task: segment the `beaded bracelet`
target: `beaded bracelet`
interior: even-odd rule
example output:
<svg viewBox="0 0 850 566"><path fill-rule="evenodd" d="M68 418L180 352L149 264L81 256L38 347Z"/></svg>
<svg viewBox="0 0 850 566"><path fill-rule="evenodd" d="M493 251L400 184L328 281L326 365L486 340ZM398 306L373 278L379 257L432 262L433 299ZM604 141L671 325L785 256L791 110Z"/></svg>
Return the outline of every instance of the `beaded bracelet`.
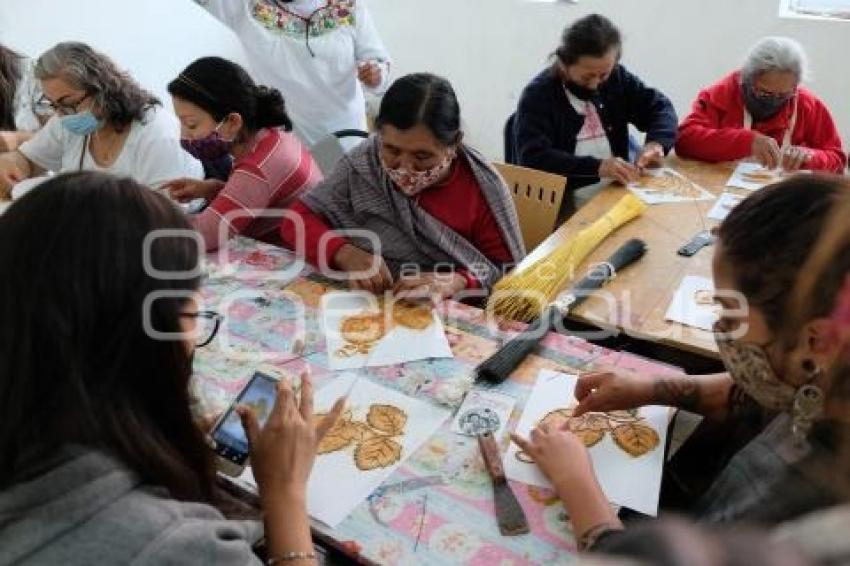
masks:
<svg viewBox="0 0 850 566"><path fill-rule="evenodd" d="M266 565L271 566L284 562L288 562L298 560L315 560L317 557L315 552L287 552L277 557L271 558L267 560Z"/></svg>

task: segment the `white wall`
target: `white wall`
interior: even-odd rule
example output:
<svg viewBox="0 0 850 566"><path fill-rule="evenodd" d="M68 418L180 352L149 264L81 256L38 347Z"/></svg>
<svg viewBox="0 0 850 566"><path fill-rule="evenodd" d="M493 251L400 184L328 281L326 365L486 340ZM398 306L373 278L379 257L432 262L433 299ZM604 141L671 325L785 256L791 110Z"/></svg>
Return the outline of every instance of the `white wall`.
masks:
<svg viewBox="0 0 850 566"><path fill-rule="evenodd" d="M220 55L245 64L245 55L235 36L190 0L0 0L0 41L34 58L63 39L83 41L111 56L121 68L128 70L140 83L160 97L167 108L171 107L165 86L192 60L204 55Z"/></svg>
<svg viewBox="0 0 850 566"><path fill-rule="evenodd" d="M779 0L580 0L579 4L559 3L555 4L510 0L369 0L370 9L395 61L397 74L429 69L450 78L460 97L469 139L493 159L502 155L502 125L513 110L523 86L546 64L547 56L557 47L562 29L574 19L595 11L612 18L626 36L623 63L648 83L664 91L672 100L681 117L687 110L700 87L710 84L737 66L752 43L764 35L789 35L805 45L812 63L814 79L809 86L829 105L850 151L850 22L778 19Z"/></svg>
<svg viewBox="0 0 850 566"><path fill-rule="evenodd" d="M646 81L668 93L680 114L685 113L699 88L710 83L738 65L749 45L763 35L780 34L797 38L808 49L815 77L810 86L831 107L847 144L850 139L850 66L845 60L850 52L850 23L777 18L779 0L581 0L579 4L530 2L521 0L368 0L374 18L394 59L397 75L426 69L449 77L460 95L469 139L493 159L502 156L501 128L525 83L546 64L547 57L555 48L564 25L593 10L611 17L625 34L624 63ZM201 55L218 54L245 63L245 57L234 36L188 0L0 0L0 40L34 56L62 39L81 39L110 54L143 84L165 98L165 85L190 61Z"/></svg>

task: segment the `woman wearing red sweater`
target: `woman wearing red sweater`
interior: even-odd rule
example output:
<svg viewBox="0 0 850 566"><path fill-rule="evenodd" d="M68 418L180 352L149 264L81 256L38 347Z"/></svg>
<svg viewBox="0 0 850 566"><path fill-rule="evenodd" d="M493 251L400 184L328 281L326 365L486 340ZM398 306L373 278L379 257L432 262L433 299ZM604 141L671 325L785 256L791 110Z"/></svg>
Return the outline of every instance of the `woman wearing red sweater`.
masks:
<svg viewBox="0 0 850 566"><path fill-rule="evenodd" d="M282 240L325 273L331 268L345 273L352 286L377 293L391 289L399 294L422 293L437 299L452 296L467 288L490 288L507 267L519 261L525 254L515 209L505 183L480 154L462 142L459 105L451 85L445 79L429 74L413 74L398 79L384 96L376 123L379 133L343 157L329 177L291 208L303 218L303 224L286 217L281 226Z"/></svg>
<svg viewBox="0 0 850 566"><path fill-rule="evenodd" d="M714 85L700 92L690 114L680 126L676 148L677 155L712 162L735 160L751 157L768 168L782 167L790 171L801 169L841 172L845 168L846 158L838 131L828 109L815 95L799 84L806 75L806 56L801 46L791 38L767 37L758 42L751 50L741 70L732 73Z"/></svg>
<svg viewBox="0 0 850 566"><path fill-rule="evenodd" d="M206 209L189 218L204 240L208 251L217 249L233 236L239 234L280 245L279 234L280 212L320 181L322 176L308 149L291 133L292 127L281 94L275 89L257 85L240 65L219 57L205 57L192 62L168 87L181 127L181 143L186 150L204 163L207 168L213 165L222 170L225 181L217 180L176 179L167 184L173 198L183 202L202 197L211 202Z"/></svg>

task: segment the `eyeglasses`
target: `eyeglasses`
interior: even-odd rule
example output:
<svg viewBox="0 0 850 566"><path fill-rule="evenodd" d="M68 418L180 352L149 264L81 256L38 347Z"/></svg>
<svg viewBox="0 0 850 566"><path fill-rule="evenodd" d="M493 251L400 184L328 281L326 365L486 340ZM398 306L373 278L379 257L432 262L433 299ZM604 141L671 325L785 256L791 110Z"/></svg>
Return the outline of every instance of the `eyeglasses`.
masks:
<svg viewBox="0 0 850 566"><path fill-rule="evenodd" d="M218 331L224 316L214 311L200 311L194 312L179 313L181 317L193 318L196 322L196 328L195 332L196 338L196 347L204 347L211 343Z"/></svg>
<svg viewBox="0 0 850 566"><path fill-rule="evenodd" d="M760 99L765 100L778 101L783 100L787 100L791 98L796 94L796 90L789 92L784 92L780 93L768 91L763 90L756 86L752 86L752 91L755 96Z"/></svg>
<svg viewBox="0 0 850 566"><path fill-rule="evenodd" d="M75 102L69 102L57 103L50 100L44 95L37 101L35 109L37 113L44 115L50 113L55 112L61 115L71 115L77 113L80 105L92 95L88 93Z"/></svg>

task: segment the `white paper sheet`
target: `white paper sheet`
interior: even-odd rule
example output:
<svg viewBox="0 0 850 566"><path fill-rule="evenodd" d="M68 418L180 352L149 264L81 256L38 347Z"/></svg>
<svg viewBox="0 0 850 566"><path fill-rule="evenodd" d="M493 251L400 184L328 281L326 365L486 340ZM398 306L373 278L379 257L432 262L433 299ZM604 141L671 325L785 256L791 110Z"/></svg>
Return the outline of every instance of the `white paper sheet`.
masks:
<svg viewBox="0 0 850 566"><path fill-rule="evenodd" d="M452 423L453 432L473 437L485 432L491 432L497 440L501 440L506 428L516 401L512 396L480 390L471 390L467 394Z"/></svg>
<svg viewBox="0 0 850 566"><path fill-rule="evenodd" d="M640 457L633 457L618 447L611 438L611 433L607 432L602 440L589 449L595 473L605 494L611 502L653 516L657 514L669 409L664 407L648 406L640 409L639 413L658 433L660 440L655 449ZM515 432L527 438L531 430L549 411L576 405L574 390L577 378L573 375L562 374L549 370L541 370ZM535 465L524 463L516 458L517 446L511 443L503 461L507 478L542 487L552 486Z"/></svg>
<svg viewBox="0 0 850 566"><path fill-rule="evenodd" d="M745 197L731 193L726 192L721 195L707 215L707 218L719 221L723 221L732 209L740 203Z"/></svg>
<svg viewBox="0 0 850 566"><path fill-rule="evenodd" d="M393 437L402 447L400 459L394 465L362 472L355 464L354 453L356 442L343 449L317 456L310 478L307 491L307 505L310 516L334 529L410 456L437 431L450 415L449 411L376 384L364 377L346 372L318 391L315 396L315 409L317 413L329 410L337 399L348 394L347 410L351 410L353 420L365 422L370 406L377 404L391 405L402 410L408 416L401 435ZM239 479L249 485L256 485L249 467Z"/></svg>
<svg viewBox="0 0 850 566"><path fill-rule="evenodd" d="M768 169L758 163L748 162L739 162L726 184L726 186L753 191L757 190L767 185L781 181L794 173L787 172L780 168L774 169ZM754 179L751 175L761 176L764 175L765 179ZM811 173L811 171L803 170L796 173Z"/></svg>
<svg viewBox="0 0 850 566"><path fill-rule="evenodd" d="M680 323L685 325L710 331L718 317L719 308L713 302L709 302L713 296L714 285L712 279L695 276L686 276L682 281L673 298L665 316L667 320Z"/></svg>
<svg viewBox="0 0 850 566"><path fill-rule="evenodd" d="M678 184L680 188L690 191L693 195L677 194L675 187L669 192L661 190L639 186L635 183L630 183L627 188L648 205L711 200L715 198L713 194L675 170L667 167L663 167L655 169L645 169L645 176L668 178Z"/></svg>
<svg viewBox="0 0 850 566"><path fill-rule="evenodd" d="M324 295L321 302L322 319L327 343L327 352L330 368L334 370L353 369L365 367L392 365L410 361L432 358L452 358L453 354L445 334L443 325L436 313L432 314L433 321L429 327L423 330L415 330L394 324L380 341L373 346L367 354L356 354L345 357L338 355L339 351L348 345L340 332L340 325L343 319L352 315L379 310L374 295L362 292L331 292ZM392 321L391 315L387 320Z"/></svg>

